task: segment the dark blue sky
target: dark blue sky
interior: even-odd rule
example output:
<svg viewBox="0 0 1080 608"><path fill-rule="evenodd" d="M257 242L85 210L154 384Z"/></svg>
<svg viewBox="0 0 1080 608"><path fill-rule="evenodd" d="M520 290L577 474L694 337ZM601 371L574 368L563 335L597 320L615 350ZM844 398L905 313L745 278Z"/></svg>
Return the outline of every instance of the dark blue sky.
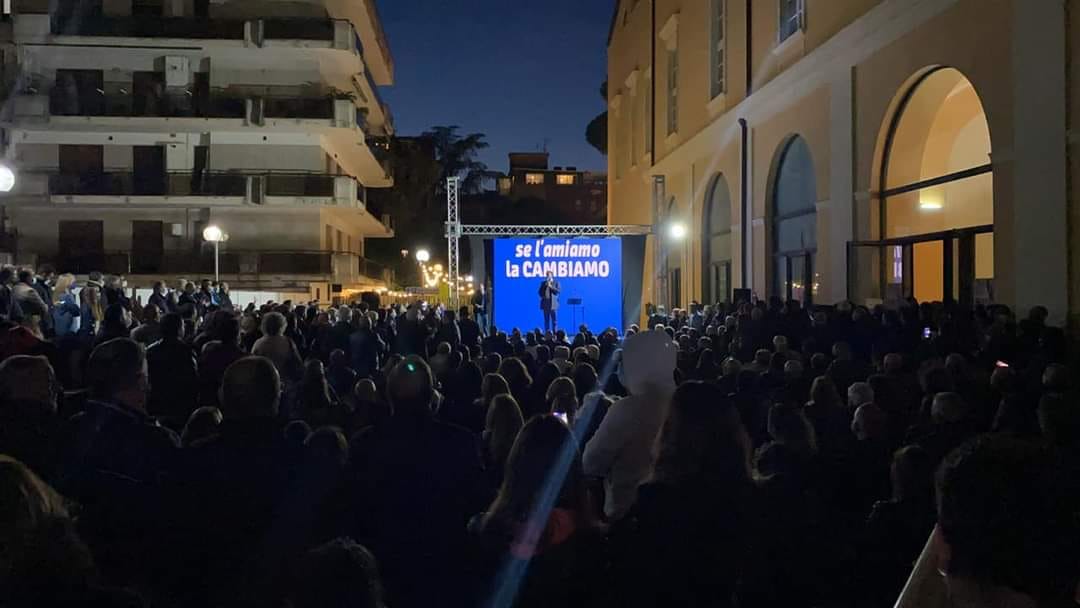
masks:
<svg viewBox="0 0 1080 608"><path fill-rule="evenodd" d="M378 0L379 10L395 62L395 85L381 90L394 115L398 134L415 135L434 125L460 125L464 132L484 132L491 146L481 157L492 170L506 171L508 152L541 150L546 140L551 166L576 166L583 169L607 169L604 157L584 141L586 124L605 108L598 91L606 75L606 42L613 0Z"/></svg>

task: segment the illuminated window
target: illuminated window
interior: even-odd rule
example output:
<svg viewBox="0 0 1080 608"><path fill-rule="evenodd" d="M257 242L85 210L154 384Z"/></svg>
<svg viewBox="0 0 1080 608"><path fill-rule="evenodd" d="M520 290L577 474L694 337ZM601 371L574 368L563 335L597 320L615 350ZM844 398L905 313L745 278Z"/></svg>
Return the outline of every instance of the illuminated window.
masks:
<svg viewBox="0 0 1080 608"><path fill-rule="evenodd" d="M528 185L542 185L544 182L544 174L540 173L525 173L525 183Z"/></svg>
<svg viewBox="0 0 1080 608"><path fill-rule="evenodd" d="M574 185L575 181L575 176L572 174L558 174L556 177L556 183L559 185Z"/></svg>

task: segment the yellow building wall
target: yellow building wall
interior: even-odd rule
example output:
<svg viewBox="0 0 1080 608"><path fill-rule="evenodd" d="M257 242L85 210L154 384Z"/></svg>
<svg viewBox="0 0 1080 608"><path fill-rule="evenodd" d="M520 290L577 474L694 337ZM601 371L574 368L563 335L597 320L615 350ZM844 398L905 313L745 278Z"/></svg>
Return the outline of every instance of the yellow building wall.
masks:
<svg viewBox="0 0 1080 608"><path fill-rule="evenodd" d="M751 232L753 286L761 297L770 289L769 185L776 153L787 137L797 134L806 139L814 161L818 193L818 269L832 268L846 252L832 221L846 221L846 206L851 205L853 239L879 239L877 209L885 135L904 95L922 75L940 66L954 67L970 80L985 111L993 146L994 176L971 192L954 192L947 195L975 200L992 188L995 236L977 239L976 276L994 275L997 301L1016 302L1015 274L1019 266L1013 255L1018 236L1012 219L1023 212L1012 156L1015 129L1014 28L1021 0L937 0L905 8L880 0L806 0L807 26L802 35L777 52L777 2L752 0L750 80L754 97L746 100L746 1L727 1L727 90L720 104L709 99L709 2L705 0L656 0L656 29L677 11L680 60L679 132L667 143L664 40L656 40L655 148L657 167L644 157L609 182L609 217L612 222L647 223L651 222L651 174L665 174L668 197L675 196L679 213L689 220L691 243L681 249L685 303L702 293L701 233L708 186L718 171L724 174L729 185L733 225L740 226L741 177L737 117L749 117L751 133L752 216L747 223ZM636 68L643 75L650 65L651 4L642 1L624 26L617 20L609 49L609 97L626 99L625 78ZM1079 135L1069 135L1068 242L1080 244L1080 205L1074 200L1080 178ZM1069 127L1080 121L1080 61L1066 61ZM1068 309L1080 315L1080 246L1069 247ZM732 233L734 285L741 284L742 233ZM621 121L613 118L609 147L609 175L614 175ZM1067 45L1072 55L1080 45L1080 18L1067 19ZM850 163L851 201L833 179L847 172ZM797 74L797 86L767 87L789 71ZM921 10L932 15L909 26L900 23ZM1080 16L1080 0L1065 0L1067 12ZM860 31L873 18L894 11L892 18ZM831 149L850 132L850 155L845 147ZM655 274L647 267L644 287L651 288ZM850 49L838 48L833 38L846 40ZM843 281L845 277L825 276L824 281ZM850 89L850 115L844 109Z"/></svg>

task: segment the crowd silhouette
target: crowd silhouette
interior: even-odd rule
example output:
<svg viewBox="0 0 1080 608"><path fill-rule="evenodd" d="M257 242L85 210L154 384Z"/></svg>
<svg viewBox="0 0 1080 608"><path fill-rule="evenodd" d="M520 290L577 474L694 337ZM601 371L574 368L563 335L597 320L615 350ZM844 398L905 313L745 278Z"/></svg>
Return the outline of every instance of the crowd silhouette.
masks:
<svg viewBox="0 0 1080 608"><path fill-rule="evenodd" d="M907 302L871 310L845 302L827 307L775 300L646 310L644 326L548 333L483 327L465 306L455 312L421 302L381 306L370 300L332 307L290 302L235 306L225 284L157 284L144 304L119 277L0 268L0 606L275 606L312 607L555 606L886 607L905 594L940 586L956 606L1072 606L1080 573L1077 490L1080 429L1071 341L1040 306L1019 317L1006 307ZM905 605L939 606L926 594Z"/></svg>

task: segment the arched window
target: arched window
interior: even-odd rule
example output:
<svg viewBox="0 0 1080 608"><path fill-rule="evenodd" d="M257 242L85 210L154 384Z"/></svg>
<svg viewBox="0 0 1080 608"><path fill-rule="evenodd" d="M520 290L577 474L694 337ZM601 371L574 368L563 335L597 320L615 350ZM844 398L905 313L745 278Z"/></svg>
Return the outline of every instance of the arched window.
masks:
<svg viewBox="0 0 1080 608"><path fill-rule="evenodd" d="M703 303L729 302L731 297L732 240L731 233L731 201L727 182L723 175L717 175L714 179L705 201L702 237Z"/></svg>
<svg viewBox="0 0 1080 608"><path fill-rule="evenodd" d="M816 239L816 212L817 190L813 163L808 145L801 136L793 136L783 147L776 165L772 201L772 244L774 264L773 294L783 298L810 302L816 290L814 267L817 246Z"/></svg>
<svg viewBox="0 0 1080 608"><path fill-rule="evenodd" d="M892 239L882 250L883 298L912 296L923 302L959 297L963 300L993 300L993 178L990 160L991 140L985 111L971 82L955 68L940 68L927 73L905 92L887 135L882 173L878 228L884 239Z"/></svg>

